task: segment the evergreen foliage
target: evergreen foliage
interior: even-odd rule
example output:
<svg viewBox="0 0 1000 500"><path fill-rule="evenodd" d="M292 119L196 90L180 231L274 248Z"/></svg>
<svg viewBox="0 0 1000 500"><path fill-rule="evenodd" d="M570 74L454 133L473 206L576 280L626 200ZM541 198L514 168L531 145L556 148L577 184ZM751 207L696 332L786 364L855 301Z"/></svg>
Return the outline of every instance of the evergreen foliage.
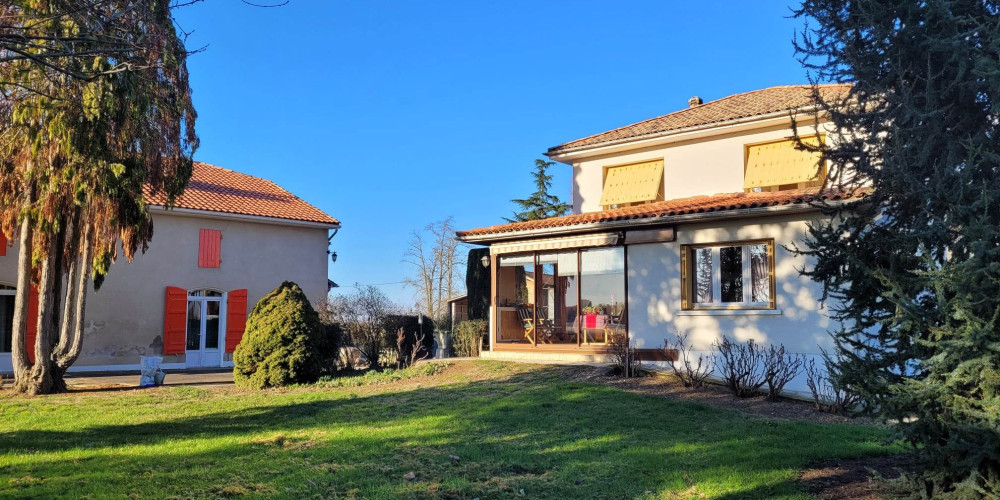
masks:
<svg viewBox="0 0 1000 500"><path fill-rule="evenodd" d="M808 22L796 49L818 81L854 82L848 97L834 102L816 95L818 105L830 115L837 139L824 154L830 163L829 188L872 190L862 201L829 208L833 224L812 226L804 253L816 262L807 274L822 284L841 328L835 335L836 384L859 392L868 411L898 423L892 427L912 446L928 468L920 480L924 495L936 498L996 498L1000 493L1000 184L1000 120L997 115L1000 87L1000 7L991 2L949 1L920 2L898 1L806 0L796 14Z"/></svg>
<svg viewBox="0 0 1000 500"><path fill-rule="evenodd" d="M82 347L87 294L92 276L94 290L100 287L111 263L121 256L129 260L138 252L146 250L154 231L146 194L163 194L170 206L191 178L193 153L197 148L196 117L188 81L184 37L174 26L171 2L135 0L37 0L0 3L0 17L4 18L0 40L0 231L20 244L11 353L16 392L39 394L66 390L62 375L76 360ZM39 293L38 315L42 320L33 345L27 345L25 317L29 285L35 285ZM28 352L34 352L35 362L29 361Z"/></svg>
<svg viewBox="0 0 1000 500"><path fill-rule="evenodd" d="M453 343L453 349L456 356L461 357L478 357L480 353L480 347L484 338L486 338L488 331L488 320L475 319L458 323L454 328Z"/></svg>
<svg viewBox="0 0 1000 500"><path fill-rule="evenodd" d="M546 170L556 163L536 158L535 163L536 172L532 173L537 190L527 198L510 200L520 208L521 212L515 212L513 219L505 219L509 222L518 222L536 220L565 215L571 209L569 204L561 202L557 196L549 194L552 182L552 176L547 174Z"/></svg>
<svg viewBox="0 0 1000 500"><path fill-rule="evenodd" d="M234 354L234 381L238 387L259 389L314 382L319 378L322 367L321 349L323 341L324 328L316 312L299 286L291 282L285 282L259 301L248 317L246 330L242 341L237 347Z"/></svg>
<svg viewBox="0 0 1000 500"><path fill-rule="evenodd" d="M482 257L489 257L489 248L474 248L469 251L467 262L466 282L467 300L467 314L469 320L487 320L489 316L491 280L490 268L482 266Z"/></svg>

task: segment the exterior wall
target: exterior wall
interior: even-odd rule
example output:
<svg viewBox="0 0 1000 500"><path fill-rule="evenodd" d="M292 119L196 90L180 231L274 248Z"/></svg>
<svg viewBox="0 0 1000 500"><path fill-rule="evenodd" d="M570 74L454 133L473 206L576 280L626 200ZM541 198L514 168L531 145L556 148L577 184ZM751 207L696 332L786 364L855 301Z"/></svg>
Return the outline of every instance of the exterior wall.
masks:
<svg viewBox="0 0 1000 500"><path fill-rule="evenodd" d="M291 226L243 221L230 218L205 218L154 212L154 236L147 253L139 255L130 263L121 258L112 267L101 289L89 291L82 353L73 368L84 369L89 366L136 365L143 355L161 355L163 342L165 287L172 286L188 289L209 288L225 292L236 289L247 289L249 309L253 307L259 299L286 280L298 283L313 303L318 303L327 297L328 231L323 228ZM216 229L222 231L221 268L198 268L199 229ZM16 284L17 247L0 258L0 283ZM0 354L0 372L11 370L10 353ZM164 357L164 363L184 363L184 354Z"/></svg>
<svg viewBox="0 0 1000 500"><path fill-rule="evenodd" d="M806 214L677 226L676 242L633 245L628 247L629 332L638 348L655 348L663 346L664 340L676 340L676 335L687 334L689 342L698 353L709 353L713 344L725 335L736 341L754 340L765 344L783 344L790 352L804 354L812 358L821 357L821 349L831 350L833 341L827 332L834 326L825 309L819 303L822 287L797 271L810 265L805 257L792 254L782 247L802 240L806 233L807 222L822 216ZM683 244L735 241L773 237L775 244L776 311L685 311L681 309L681 281L680 250ZM801 375L787 386L787 391L802 394L808 394L805 378Z"/></svg>
<svg viewBox="0 0 1000 500"><path fill-rule="evenodd" d="M664 199L668 200L693 196L740 192L744 190L745 145L787 138L793 134L789 124L781 124L752 130L715 135L669 143L664 145L599 156L595 156L573 161L573 185L571 190L573 213L600 211L605 167L657 159L664 159ZM815 128L802 125L800 134L811 134Z"/></svg>

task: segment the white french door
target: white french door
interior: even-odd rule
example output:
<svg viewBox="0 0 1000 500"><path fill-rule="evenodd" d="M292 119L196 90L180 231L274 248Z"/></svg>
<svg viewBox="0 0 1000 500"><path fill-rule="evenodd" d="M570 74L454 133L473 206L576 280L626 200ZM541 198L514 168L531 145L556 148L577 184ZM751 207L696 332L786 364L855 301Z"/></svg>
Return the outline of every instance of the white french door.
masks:
<svg viewBox="0 0 1000 500"><path fill-rule="evenodd" d="M187 304L186 363L187 368L198 367L219 367L222 363L222 349L224 345L222 317L222 309L223 297L219 296L195 296L189 295Z"/></svg>

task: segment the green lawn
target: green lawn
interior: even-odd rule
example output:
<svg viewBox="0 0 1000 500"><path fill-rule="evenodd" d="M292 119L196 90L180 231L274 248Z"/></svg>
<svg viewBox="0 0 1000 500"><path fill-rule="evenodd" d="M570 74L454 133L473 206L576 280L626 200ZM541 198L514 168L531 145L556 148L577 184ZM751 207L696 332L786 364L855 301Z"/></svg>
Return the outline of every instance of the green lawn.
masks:
<svg viewBox="0 0 1000 500"><path fill-rule="evenodd" d="M862 426L822 425L769 420L727 410L633 394L602 386L564 381L565 369L524 365L479 362L454 364L433 375L394 380L389 384L295 389L259 392L188 387L63 395L30 399L0 397L0 498L80 497L193 498L212 497L361 498L512 498L573 498L807 498L794 483L798 469L812 460L892 452L882 444L886 431ZM403 476L412 471L417 477L410 483Z"/></svg>

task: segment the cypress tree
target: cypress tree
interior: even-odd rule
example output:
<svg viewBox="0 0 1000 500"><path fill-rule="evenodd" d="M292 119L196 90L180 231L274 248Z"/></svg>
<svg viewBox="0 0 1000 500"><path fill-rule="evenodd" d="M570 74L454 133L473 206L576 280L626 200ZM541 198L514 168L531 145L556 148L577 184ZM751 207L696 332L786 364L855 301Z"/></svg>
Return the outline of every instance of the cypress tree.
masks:
<svg viewBox="0 0 1000 500"><path fill-rule="evenodd" d="M1000 6L990 2L966 1L806 0L796 13L807 25L795 48L817 81L854 83L846 97L834 100L815 94L818 107L831 118L835 140L824 153L830 165L828 188L871 190L863 200L839 207L827 206L833 223L813 225L802 251L816 262L806 273L823 285L833 313L842 326L834 333L835 349L831 356L839 381L862 394L866 410L894 423L899 436L911 444L927 468L919 480L925 496L965 498L1000 496L1000 231L1000 120L997 115L1000 88Z"/></svg>
<svg viewBox="0 0 1000 500"><path fill-rule="evenodd" d="M482 258L489 255L489 248L474 248L469 251L467 262L466 282L467 298L467 312L469 320L489 320L490 292L490 270L482 265Z"/></svg>

